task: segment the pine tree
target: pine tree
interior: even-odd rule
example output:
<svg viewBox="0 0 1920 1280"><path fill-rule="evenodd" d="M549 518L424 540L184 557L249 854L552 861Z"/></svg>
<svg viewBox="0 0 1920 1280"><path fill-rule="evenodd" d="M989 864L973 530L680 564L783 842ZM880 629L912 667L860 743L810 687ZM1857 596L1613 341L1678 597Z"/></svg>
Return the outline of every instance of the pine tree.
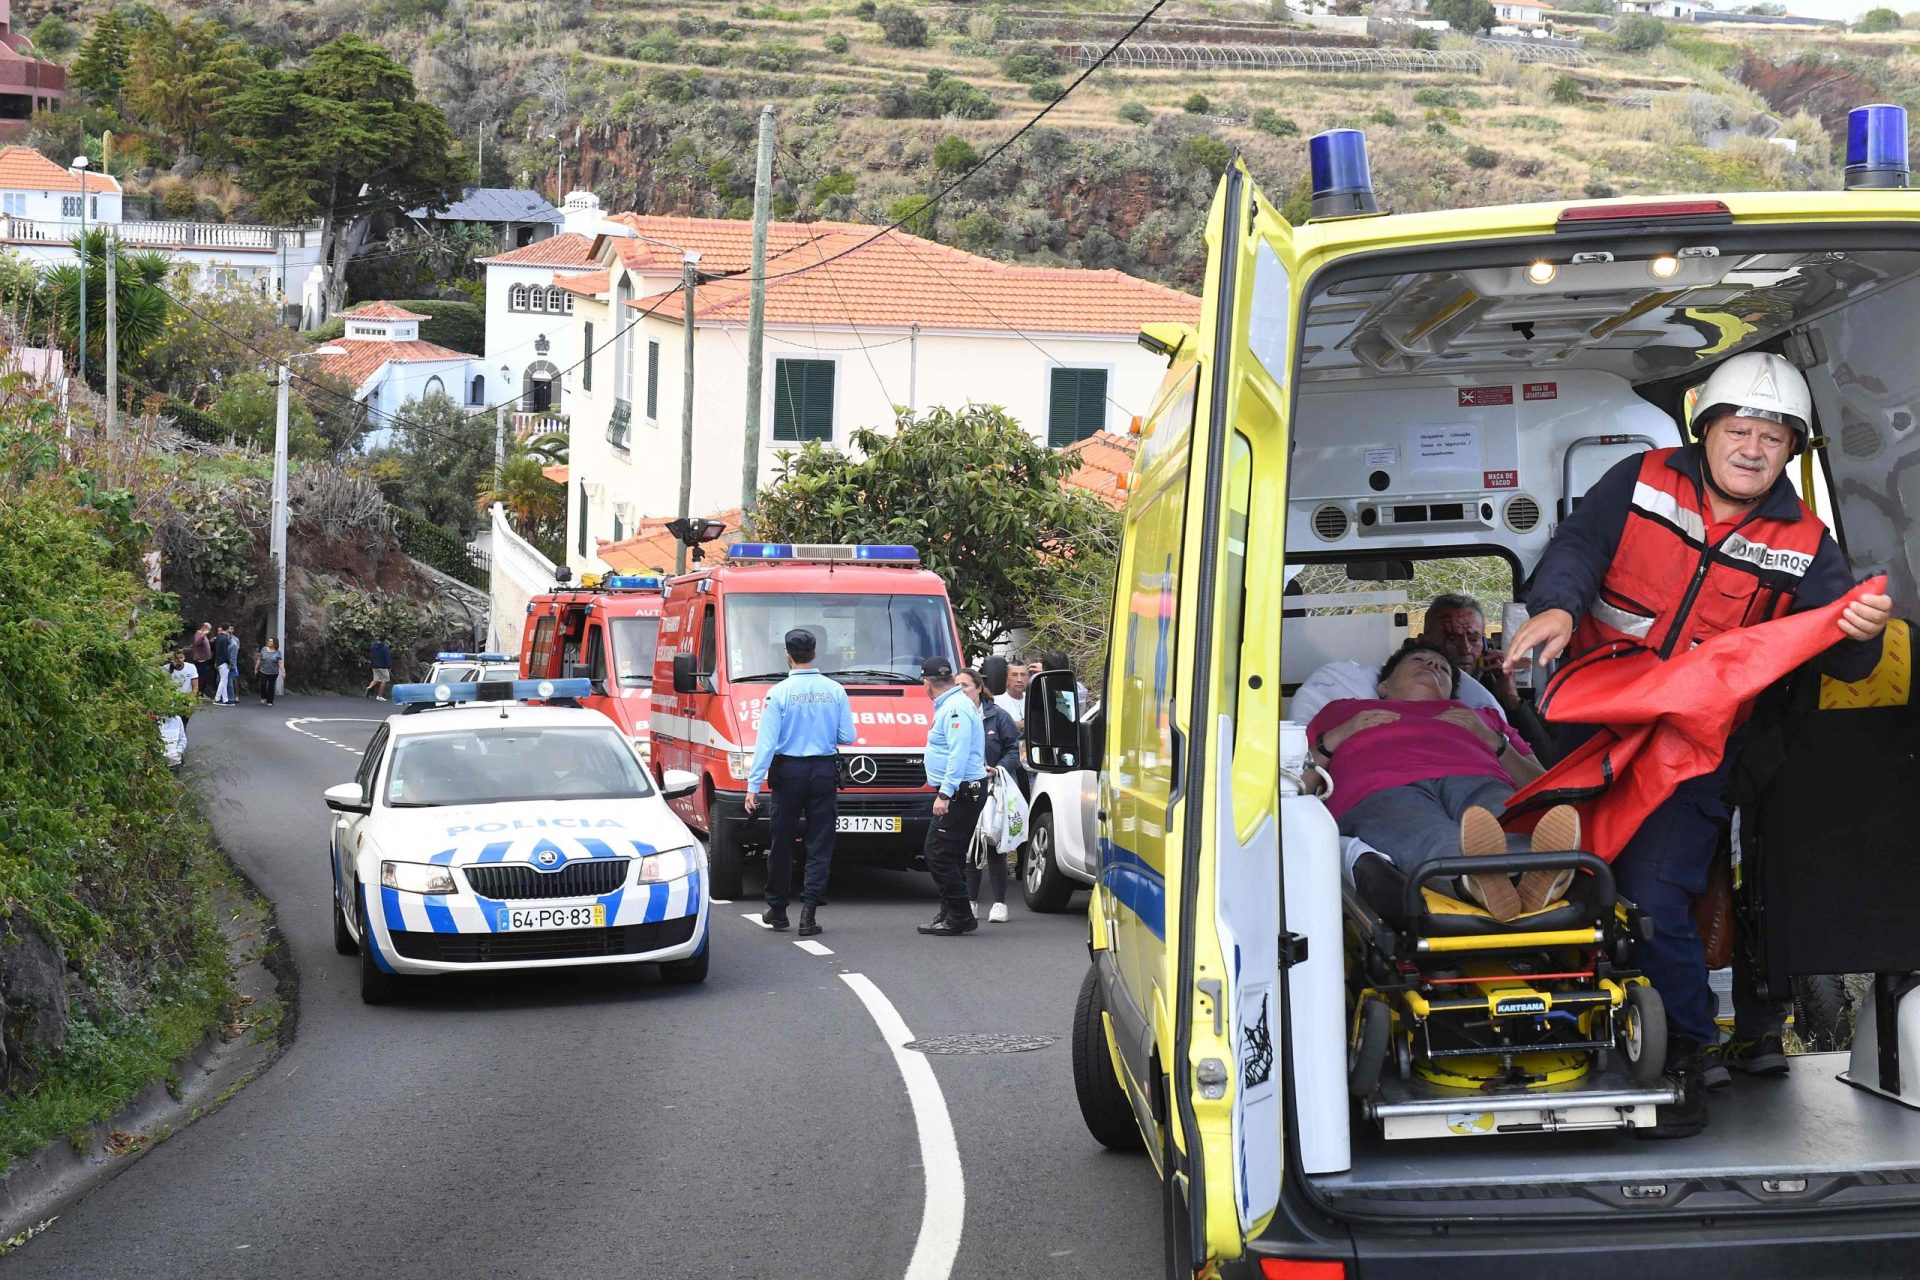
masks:
<svg viewBox="0 0 1920 1280"><path fill-rule="evenodd" d="M71 77L73 85L97 102L106 103L115 100L122 89L131 59L130 41L125 25L117 12L110 11L98 19L83 44Z"/></svg>

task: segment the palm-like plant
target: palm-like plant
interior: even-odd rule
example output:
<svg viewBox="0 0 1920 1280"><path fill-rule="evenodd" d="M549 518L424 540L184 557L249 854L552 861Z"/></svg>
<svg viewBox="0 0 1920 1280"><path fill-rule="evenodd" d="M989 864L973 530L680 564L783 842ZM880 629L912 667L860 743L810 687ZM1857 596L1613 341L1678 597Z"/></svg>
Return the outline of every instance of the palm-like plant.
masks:
<svg viewBox="0 0 1920 1280"><path fill-rule="evenodd" d="M496 502L504 506L522 535L535 542L550 540L558 533L565 533L565 488L544 476L543 468L566 460L566 436L552 433L513 445L490 485L478 495L478 506L484 511Z"/></svg>
<svg viewBox="0 0 1920 1280"><path fill-rule="evenodd" d="M88 357L90 368L103 366L106 346L106 266L109 242L105 232L91 232L72 241L81 262L53 267L42 276L40 288L63 344L78 346L81 282L84 269L86 286ZM116 241L110 246L114 257L119 366L123 372L133 367L144 350L159 338L167 319L170 303L164 285L171 264L164 255L150 252L129 253Z"/></svg>

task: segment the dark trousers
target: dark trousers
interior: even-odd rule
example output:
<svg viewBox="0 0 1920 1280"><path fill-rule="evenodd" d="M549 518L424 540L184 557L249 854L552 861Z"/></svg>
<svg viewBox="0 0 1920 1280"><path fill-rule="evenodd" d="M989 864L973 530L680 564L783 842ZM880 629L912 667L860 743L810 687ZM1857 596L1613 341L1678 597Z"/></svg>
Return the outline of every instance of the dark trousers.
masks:
<svg viewBox="0 0 1920 1280"><path fill-rule="evenodd" d="M217 664L211 660L194 663L198 677L199 685L198 692L201 697L213 699L217 690Z"/></svg>
<svg viewBox="0 0 1920 1280"><path fill-rule="evenodd" d="M1692 913L1693 898L1705 889L1711 862L1718 848L1728 812L1721 796L1725 780L1721 771L1685 782L1647 818L1612 865L1618 892L1647 912L1654 925L1654 936L1637 944L1639 965L1663 1000L1671 1034L1701 1044L1713 1044L1718 1036L1703 947Z"/></svg>
<svg viewBox="0 0 1920 1280"><path fill-rule="evenodd" d="M278 678L277 672L272 674L261 672L256 675L258 693L259 697L270 706L274 703L276 686Z"/></svg>
<svg viewBox="0 0 1920 1280"><path fill-rule="evenodd" d="M961 784L950 799L946 814L936 818L930 828L923 849L923 855L941 900L942 914L961 921L971 917L967 882L963 869L973 834L986 798L985 779Z"/></svg>
<svg viewBox="0 0 1920 1280"><path fill-rule="evenodd" d="M804 816L805 826L803 904L824 905L836 835L838 758L775 756L768 774L771 807L766 899L770 906L783 907L789 902L793 854L800 841L800 827Z"/></svg>

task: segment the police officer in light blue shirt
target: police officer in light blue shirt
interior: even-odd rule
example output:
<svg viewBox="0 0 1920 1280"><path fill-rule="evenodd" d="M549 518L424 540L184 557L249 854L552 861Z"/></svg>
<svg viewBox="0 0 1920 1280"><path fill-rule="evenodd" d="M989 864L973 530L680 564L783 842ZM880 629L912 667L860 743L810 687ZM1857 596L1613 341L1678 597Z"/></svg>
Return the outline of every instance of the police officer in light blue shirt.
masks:
<svg viewBox="0 0 1920 1280"><path fill-rule="evenodd" d="M955 682L952 664L945 658L932 657L922 663L923 684L934 702L925 756L926 780L938 792L932 805L935 818L925 841L923 855L941 898L941 910L932 923L918 927L920 933L938 936L953 936L974 931L978 924L969 901L963 867L986 796L985 733L979 711Z"/></svg>
<svg viewBox="0 0 1920 1280"><path fill-rule="evenodd" d="M856 741L849 698L842 684L822 675L815 666L816 639L812 631L795 627L783 638L791 673L768 693L761 716L748 782L747 813L757 812L760 787L769 783L772 796L766 896L768 907L760 922L775 930L787 930L792 857L803 813L806 822L804 884L798 933L803 937L821 933L815 913L824 902L835 841L837 816L838 746Z"/></svg>

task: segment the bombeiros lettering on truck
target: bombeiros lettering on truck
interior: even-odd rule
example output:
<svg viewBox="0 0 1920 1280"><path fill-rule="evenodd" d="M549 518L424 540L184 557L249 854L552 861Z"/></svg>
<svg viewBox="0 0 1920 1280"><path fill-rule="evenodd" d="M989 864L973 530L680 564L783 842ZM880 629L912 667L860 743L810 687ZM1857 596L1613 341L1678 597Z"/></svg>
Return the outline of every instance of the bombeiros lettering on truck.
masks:
<svg viewBox="0 0 1920 1280"><path fill-rule="evenodd" d="M1646 1277L1904 1274L1920 1241L1920 865L1909 852L1920 815L1911 632L1920 550L1910 536L1920 383L1920 194L1909 189L1905 111L1873 105L1850 118L1846 190L1610 199L1390 215L1378 211L1360 133L1341 129L1311 139L1312 217L1291 227L1237 161L1223 177L1206 228L1209 259L1199 325L1149 324L1140 342L1169 363L1160 392L1137 424L1098 721L1084 723L1072 673L1041 673L1028 688L1026 761L1045 773L1098 767L1098 863L1072 1048L1076 1097L1095 1141L1148 1150L1163 1192L1171 1276L1449 1278L1630 1269ZM1483 566L1484 629L1512 636L1526 623L1529 576L1600 479L1629 494L1642 468L1684 464L1715 417L1697 399L1714 372L1740 358L1803 378L1811 395L1799 452L1783 474L1839 542L1854 581L1886 574L1896 610L1872 675L1847 683L1804 665L1740 707L1732 820L1721 828L1753 997L1772 1007L1813 984L1867 993L1851 1021L1799 1004L1810 1051L1714 1092L1707 1128L1667 1143L1635 1141L1697 1098L1668 1061L1667 1010L1642 966L1656 937L1610 862L1580 841L1422 863L1344 836L1322 777L1344 745L1312 741L1294 699L1348 681L1340 699L1380 700L1381 668L1421 626L1431 582L1468 558ZM1704 652L1729 621L1810 629L1786 608L1819 539L1727 528L1649 497L1636 518L1667 521L1717 598L1693 607ZM1473 899L1460 881L1540 871L1553 887L1509 921ZM1537 713L1547 678L1606 657L1593 649L1529 674L1502 712ZM1613 575L1592 618L1656 614ZM1637 759L1595 773L1597 798L1649 776ZM1633 653L1633 632L1616 625L1606 653ZM1701 490L1678 480L1644 487L1658 497Z"/></svg>
<svg viewBox="0 0 1920 1280"><path fill-rule="evenodd" d="M919 677L923 660L939 656L960 665L960 640L943 580L921 566L916 550L904 546L738 543L728 548L727 562L698 569L667 583L657 652L652 705L653 767L688 770L702 778L699 789L672 802L684 820L706 838L715 894L738 896L746 860L765 852L769 810L747 813L743 802L767 692L787 674L784 634L797 626L815 633L817 668L847 688L856 730L856 743L844 748L835 860L915 866L932 816L932 791L925 786L923 756L932 707Z"/></svg>

